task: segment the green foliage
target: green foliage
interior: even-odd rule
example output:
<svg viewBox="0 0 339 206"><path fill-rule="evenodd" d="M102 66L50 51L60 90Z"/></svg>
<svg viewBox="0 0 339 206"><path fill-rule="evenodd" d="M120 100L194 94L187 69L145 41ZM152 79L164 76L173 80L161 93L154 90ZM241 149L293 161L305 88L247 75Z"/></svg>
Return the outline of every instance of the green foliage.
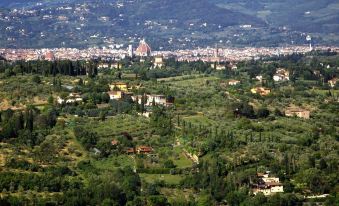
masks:
<svg viewBox="0 0 339 206"><path fill-rule="evenodd" d="M173 125L171 117L166 111L165 108L156 106L153 107L153 112L151 116L151 118L150 125L152 126L155 133L161 136L168 136L172 134L173 132Z"/></svg>
<svg viewBox="0 0 339 206"><path fill-rule="evenodd" d="M176 166L173 162L172 160L166 160L163 164L165 168L175 168Z"/></svg>
<svg viewBox="0 0 339 206"><path fill-rule="evenodd" d="M266 108L260 108L257 112L257 117L260 118L267 118L268 117L270 113L268 109Z"/></svg>
<svg viewBox="0 0 339 206"><path fill-rule="evenodd" d="M76 138L84 147L84 148L88 150L96 145L98 138L96 133L94 132L89 131L83 127L75 127L73 131Z"/></svg>
<svg viewBox="0 0 339 206"><path fill-rule="evenodd" d="M41 82L41 80L39 76L36 75L32 77L32 82L38 84L42 83Z"/></svg>
<svg viewBox="0 0 339 206"><path fill-rule="evenodd" d="M237 71L214 72L209 64L201 62L178 62L173 59L166 61L167 69L149 72L150 59L143 63L136 63L120 72L136 73L152 81L129 80L135 94L163 94L169 97L175 97L174 105L170 107L148 106L136 104L129 98L111 101L107 99L108 84L117 79L110 72L98 77L83 77L82 83L77 83L78 78L68 77L70 70L62 71L66 76L47 77L48 72L41 76L40 86L32 82L33 75L26 75L29 64L24 63L22 68L17 65L10 70L23 74L2 79L0 96L5 98L4 103L17 109L0 111L0 153L1 157L0 186L2 190L0 204L55 205L215 205L221 204L274 206L299 205L308 200L303 196L330 194L327 198L318 198L326 205L337 205L338 137L338 105L336 99L339 93L335 88L328 92L328 88L316 75L318 70L322 76L329 79L338 74L336 70L324 68L319 62L336 66L337 56L313 56L294 55L277 59L239 62ZM255 173L268 171L284 185L284 193L267 196L262 194L252 195L252 188L259 180ZM71 91L82 93L84 103L71 105L54 105L51 97L56 96L67 97ZM284 110L290 106L297 106L311 111L310 119L283 116ZM293 81L278 83L270 79L277 67L285 67L291 72ZM249 93L250 89L261 84L272 89L271 95L263 97ZM127 149L136 148L142 145L150 146L155 150L150 154L126 154ZM33 107L28 105L26 98L40 97L44 102ZM226 84L231 79L239 79L242 83L232 88ZM263 74L267 81L260 83L250 78ZM151 117L147 118L137 114L146 111L152 111ZM76 62L65 63L76 71ZM124 59L124 64L127 68L132 59ZM70 91L62 85L75 86ZM169 77L156 81L153 77ZM139 90L133 85L143 85ZM107 108L97 108L97 103ZM184 73L188 75L172 77ZM37 62L31 62L35 67Z"/></svg>

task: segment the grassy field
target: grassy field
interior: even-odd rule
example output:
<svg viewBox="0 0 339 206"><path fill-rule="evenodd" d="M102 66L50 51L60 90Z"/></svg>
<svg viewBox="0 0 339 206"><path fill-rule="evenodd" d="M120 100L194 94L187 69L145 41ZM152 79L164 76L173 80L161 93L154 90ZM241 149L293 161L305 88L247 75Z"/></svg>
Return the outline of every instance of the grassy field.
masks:
<svg viewBox="0 0 339 206"><path fill-rule="evenodd" d="M148 134L149 129L148 124L147 126L148 121L147 119L143 117L139 117L128 115L120 115L112 117L111 117L107 119L104 121L100 121L92 119L88 119L82 126L90 128L94 131L98 133L99 137L104 138L114 138L122 135L121 134L121 133L126 132L130 134L133 138L142 138Z"/></svg>
<svg viewBox="0 0 339 206"><path fill-rule="evenodd" d="M175 149L174 147L174 152L176 152L178 156L178 158L174 158L172 159L174 163L177 167L178 168L188 168L193 166L191 165L193 165L191 160L190 160L185 156L181 147L176 147Z"/></svg>
<svg viewBox="0 0 339 206"><path fill-rule="evenodd" d="M195 192L191 189L183 189L165 188L161 188L161 191L159 191L163 194L167 197L168 197L170 203L174 201L183 200L187 200L191 198L196 198Z"/></svg>
<svg viewBox="0 0 339 206"><path fill-rule="evenodd" d="M101 160L93 160L92 162L94 167L101 170L108 170L112 171L120 167L132 167L134 166L134 162L131 156L125 155L120 155L118 156L111 157Z"/></svg>
<svg viewBox="0 0 339 206"><path fill-rule="evenodd" d="M218 124L213 120L212 120L207 117L203 115L194 115L196 116L191 116L185 117L182 119L196 125L210 126L214 126Z"/></svg>
<svg viewBox="0 0 339 206"><path fill-rule="evenodd" d="M218 77L212 76L208 76L210 77L205 77L191 78L183 79L176 81L171 82L170 84L177 87L194 87L206 85L206 81L214 81L219 79Z"/></svg>
<svg viewBox="0 0 339 206"><path fill-rule="evenodd" d="M184 177L180 175L162 174L145 174L143 173L139 175L142 179L143 180L148 183L155 183L157 181L163 181L167 184L179 184L180 182L183 178Z"/></svg>
<svg viewBox="0 0 339 206"><path fill-rule="evenodd" d="M186 75L173 77L163 78L158 78L157 81L160 82L169 82L178 81L197 78L201 78L205 75L201 75L197 74L198 75Z"/></svg>

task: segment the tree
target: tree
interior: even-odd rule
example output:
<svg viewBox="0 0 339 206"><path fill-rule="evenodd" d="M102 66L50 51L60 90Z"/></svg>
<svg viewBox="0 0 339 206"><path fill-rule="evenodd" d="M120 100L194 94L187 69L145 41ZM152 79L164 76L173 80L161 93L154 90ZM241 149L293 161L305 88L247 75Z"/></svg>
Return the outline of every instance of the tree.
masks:
<svg viewBox="0 0 339 206"><path fill-rule="evenodd" d="M15 68L14 66L13 72L17 74L22 73L22 69L20 65L15 65Z"/></svg>
<svg viewBox="0 0 339 206"><path fill-rule="evenodd" d="M101 111L99 115L99 119L102 121L105 121L106 119L106 112L105 111Z"/></svg>
<svg viewBox="0 0 339 206"><path fill-rule="evenodd" d="M55 157L54 156L56 152L57 152L56 147L50 140L46 140L40 144L38 148L37 147L34 153L35 154L35 158L39 161L43 163L52 163L55 161Z"/></svg>
<svg viewBox="0 0 339 206"><path fill-rule="evenodd" d="M39 76L35 75L32 77L32 82L38 84L42 83L41 82L41 80Z"/></svg>
<svg viewBox="0 0 339 206"><path fill-rule="evenodd" d="M151 125L156 133L162 136L166 136L172 134L173 130L173 128L172 121L170 116L166 111L164 107L155 106L154 108L153 106L153 112L151 116Z"/></svg>
<svg viewBox="0 0 339 206"><path fill-rule="evenodd" d="M8 109L2 112L2 120L3 122L7 122L13 117L14 113L14 111L10 109Z"/></svg>
<svg viewBox="0 0 339 206"><path fill-rule="evenodd" d="M238 103L234 105L233 106L235 115L237 115L244 116L248 118L255 118L255 113L253 107L254 106L252 106L247 103L243 102L244 103Z"/></svg>
<svg viewBox="0 0 339 206"><path fill-rule="evenodd" d="M324 185L323 186L323 181L322 181L324 177L323 178L322 172L318 169L314 168L310 168L299 173L298 178L298 180L302 183L306 183L309 189L314 192L321 193Z"/></svg>
<svg viewBox="0 0 339 206"><path fill-rule="evenodd" d="M257 113L257 117L260 118L267 118L268 117L270 113L268 109L264 107L263 107L259 109Z"/></svg>
<svg viewBox="0 0 339 206"><path fill-rule="evenodd" d="M96 145L98 138L97 133L96 133L89 131L82 127L75 127L73 131L74 131L74 134L78 141L88 150Z"/></svg>
<svg viewBox="0 0 339 206"><path fill-rule="evenodd" d="M319 169L321 170L325 170L327 168L327 164L325 160L326 159L321 158L319 162Z"/></svg>
<svg viewBox="0 0 339 206"><path fill-rule="evenodd" d="M259 193L254 196L255 197L247 198L244 202L244 206L260 206L265 205L265 204L267 201L267 199L263 193Z"/></svg>
<svg viewBox="0 0 339 206"><path fill-rule="evenodd" d="M2 131L0 131L0 139L6 139L13 138L15 135L14 123L11 121L3 125Z"/></svg>
<svg viewBox="0 0 339 206"><path fill-rule="evenodd" d="M17 133L18 131L23 129L24 127L24 117L22 113L23 112L19 112L19 114L15 116L15 121L14 119L15 124L14 129L15 127L16 135L19 133Z"/></svg>
<svg viewBox="0 0 339 206"><path fill-rule="evenodd" d="M31 107L28 107L25 112L25 128L32 132L33 130L33 126L34 128L33 124L34 120L33 109L35 108Z"/></svg>
<svg viewBox="0 0 339 206"><path fill-rule="evenodd" d="M38 143L37 136L36 134L30 131L30 130L25 129L20 131L19 132L18 137L18 141L23 144L25 144L29 146L33 146L37 144Z"/></svg>
<svg viewBox="0 0 339 206"><path fill-rule="evenodd" d="M154 196L149 196L148 199L148 204L146 205L155 206L169 206L169 204L166 197L161 195L158 195Z"/></svg>
<svg viewBox="0 0 339 206"><path fill-rule="evenodd" d="M173 162L172 160L166 160L163 164L165 168L175 168L176 166Z"/></svg>
<svg viewBox="0 0 339 206"><path fill-rule="evenodd" d="M158 188L156 184L148 184L146 188L145 194L146 193L148 195L158 195L160 194L158 190Z"/></svg>
<svg viewBox="0 0 339 206"><path fill-rule="evenodd" d="M55 126L57 122L58 113L56 109L53 106L52 108L48 110L46 115L47 117L47 125L51 128Z"/></svg>
<svg viewBox="0 0 339 206"><path fill-rule="evenodd" d="M101 96L101 101L105 103L108 103L110 100L110 98L108 94L107 93L103 93Z"/></svg>
<svg viewBox="0 0 339 206"><path fill-rule="evenodd" d="M48 104L53 105L54 103L54 99L52 95L51 94L48 98Z"/></svg>
<svg viewBox="0 0 339 206"><path fill-rule="evenodd" d="M199 200L198 198L197 206L205 206L209 205L210 206L214 205L214 202L212 197L209 193L205 192L203 194L199 195Z"/></svg>

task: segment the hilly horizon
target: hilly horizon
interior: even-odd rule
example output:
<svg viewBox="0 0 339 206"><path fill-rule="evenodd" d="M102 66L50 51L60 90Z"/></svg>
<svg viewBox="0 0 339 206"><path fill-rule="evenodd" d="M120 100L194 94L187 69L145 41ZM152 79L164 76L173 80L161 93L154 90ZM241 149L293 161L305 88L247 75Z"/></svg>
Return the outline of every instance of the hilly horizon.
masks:
<svg viewBox="0 0 339 206"><path fill-rule="evenodd" d="M258 0L253 1L245 0L213 0L209 1L199 0L133 0L129 1L105 0L96 1L88 0L27 0L17 0L11 1L5 0L0 2L0 29L5 31L0 37L0 47L16 48L21 47L35 48L46 47L60 47L64 46L84 48L94 46L102 46L110 44L137 44L140 38L147 38L156 49L167 48L171 49L182 48L188 48L202 46L212 46L218 43L223 46L275 46L293 44L306 44L305 36L310 33L315 44L339 44L339 38L335 34L339 32L339 2L332 0L316 1L299 0L295 1L289 0L278 1Z"/></svg>

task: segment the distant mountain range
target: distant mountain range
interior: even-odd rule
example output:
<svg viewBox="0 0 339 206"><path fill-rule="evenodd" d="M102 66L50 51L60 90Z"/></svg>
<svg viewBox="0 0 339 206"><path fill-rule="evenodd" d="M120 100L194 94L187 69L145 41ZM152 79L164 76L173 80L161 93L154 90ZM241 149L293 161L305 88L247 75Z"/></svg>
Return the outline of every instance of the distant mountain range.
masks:
<svg viewBox="0 0 339 206"><path fill-rule="evenodd" d="M305 36L310 33L315 44L339 44L339 2L334 0L186 0L55 0L0 0L0 29L5 32L0 33L0 47L59 47L63 46L76 47L102 46L112 44L137 44L140 38L146 38L154 48L159 49L164 48L168 49L185 48L218 44L230 46L274 46L290 44L306 44Z"/></svg>

